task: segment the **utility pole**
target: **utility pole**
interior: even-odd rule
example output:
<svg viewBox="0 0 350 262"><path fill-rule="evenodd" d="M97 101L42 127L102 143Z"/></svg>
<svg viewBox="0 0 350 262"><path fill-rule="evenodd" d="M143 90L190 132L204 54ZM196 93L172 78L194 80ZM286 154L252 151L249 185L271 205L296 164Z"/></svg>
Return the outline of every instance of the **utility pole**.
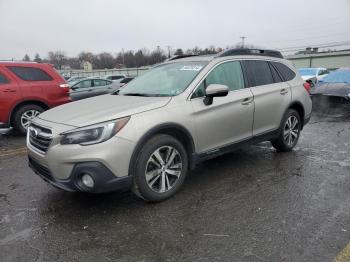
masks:
<svg viewBox="0 0 350 262"><path fill-rule="evenodd" d="M171 46L169 45L167 46L168 50L168 58L170 58L171 48Z"/></svg>
<svg viewBox="0 0 350 262"><path fill-rule="evenodd" d="M125 67L125 59L124 52L124 48L122 48L122 55L123 63L123 67Z"/></svg>
<svg viewBox="0 0 350 262"><path fill-rule="evenodd" d="M245 39L248 37L244 36L239 37L242 39L242 48L244 48L244 45Z"/></svg>

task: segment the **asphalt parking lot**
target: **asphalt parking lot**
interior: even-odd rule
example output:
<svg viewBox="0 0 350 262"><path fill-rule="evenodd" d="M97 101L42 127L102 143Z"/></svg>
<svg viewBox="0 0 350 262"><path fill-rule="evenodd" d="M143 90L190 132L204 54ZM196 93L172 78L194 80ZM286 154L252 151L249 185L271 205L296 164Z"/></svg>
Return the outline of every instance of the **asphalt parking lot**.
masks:
<svg viewBox="0 0 350 262"><path fill-rule="evenodd" d="M331 115L314 115L304 130L298 145L292 153L278 153L267 143L252 146L206 162L190 173L181 191L168 201L156 204L147 204L129 192L95 195L63 192L48 185L33 173L27 166L24 137L4 136L0 138L0 247L1 261L212 261L332 261L338 256L338 261L350 261L349 247L350 235L350 113L345 111Z"/></svg>

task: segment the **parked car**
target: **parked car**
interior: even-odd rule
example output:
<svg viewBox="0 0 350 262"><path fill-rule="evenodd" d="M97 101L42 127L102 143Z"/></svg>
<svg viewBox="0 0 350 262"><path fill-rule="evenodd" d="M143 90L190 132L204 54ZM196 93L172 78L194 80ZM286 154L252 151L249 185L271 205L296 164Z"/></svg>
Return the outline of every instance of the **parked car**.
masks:
<svg viewBox="0 0 350 262"><path fill-rule="evenodd" d="M273 146L279 151L291 151L297 143L303 128L310 118L312 103L303 81L298 75L296 69L276 51L241 49L233 49L211 56L195 56L170 61L149 70L129 83L116 93L79 101L45 112L35 119L30 127L27 142L30 167L41 177L53 185L64 190L97 193L131 188L139 196L148 201L161 201L175 194L184 182L188 169L193 168L200 162L231 151L243 145L265 141L271 141Z"/></svg>
<svg viewBox="0 0 350 262"><path fill-rule="evenodd" d="M114 81L118 81L119 79L119 81L127 77L126 75L122 74L117 74L115 75L108 75L104 78L106 79Z"/></svg>
<svg viewBox="0 0 350 262"><path fill-rule="evenodd" d="M85 79L69 83L70 85L70 90L71 88L70 95L71 99L74 101L95 96L106 94L114 92L120 88L120 85L109 80L98 78L87 78Z"/></svg>
<svg viewBox="0 0 350 262"><path fill-rule="evenodd" d="M29 125L31 120L42 112L48 109L71 101L69 94L69 88L62 76L49 64L29 62L0 62L0 128L6 128L13 127L21 134L25 134Z"/></svg>
<svg viewBox="0 0 350 262"><path fill-rule="evenodd" d="M135 78L133 77L128 77L115 81L116 86L120 87L118 88L122 87L128 83Z"/></svg>
<svg viewBox="0 0 350 262"><path fill-rule="evenodd" d="M316 106L321 108L324 106L330 106L338 104L346 104L350 103L350 68L342 68L332 72L321 80L318 83L315 87L311 89L312 98Z"/></svg>
<svg viewBox="0 0 350 262"><path fill-rule="evenodd" d="M318 81L322 79L329 74L329 71L325 68L300 68L299 70L299 74L300 74L303 80L307 81L313 85L317 84Z"/></svg>
<svg viewBox="0 0 350 262"><path fill-rule="evenodd" d="M67 81L67 83L75 82L79 80L81 80L86 78L88 77L82 76L74 76L70 77Z"/></svg>

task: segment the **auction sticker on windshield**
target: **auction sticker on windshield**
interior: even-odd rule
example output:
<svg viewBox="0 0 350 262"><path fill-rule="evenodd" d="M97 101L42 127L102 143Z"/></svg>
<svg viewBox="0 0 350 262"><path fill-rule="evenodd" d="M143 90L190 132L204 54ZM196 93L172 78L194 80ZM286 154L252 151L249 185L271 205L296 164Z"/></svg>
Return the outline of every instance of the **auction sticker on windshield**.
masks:
<svg viewBox="0 0 350 262"><path fill-rule="evenodd" d="M183 66L183 67L179 69L182 71L200 71L202 68L203 67L198 65L196 66L190 66L186 65L188 66Z"/></svg>

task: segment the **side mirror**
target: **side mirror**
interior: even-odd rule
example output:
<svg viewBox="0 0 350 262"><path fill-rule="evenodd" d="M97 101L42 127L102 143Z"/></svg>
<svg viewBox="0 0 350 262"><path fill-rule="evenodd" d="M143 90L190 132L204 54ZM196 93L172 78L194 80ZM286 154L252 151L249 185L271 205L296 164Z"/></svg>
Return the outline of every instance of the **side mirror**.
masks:
<svg viewBox="0 0 350 262"><path fill-rule="evenodd" d="M228 86L219 84L211 84L206 88L205 92L205 96L204 101L203 101L205 105L209 105L213 103L213 98L216 97L223 97L228 95L229 90Z"/></svg>

